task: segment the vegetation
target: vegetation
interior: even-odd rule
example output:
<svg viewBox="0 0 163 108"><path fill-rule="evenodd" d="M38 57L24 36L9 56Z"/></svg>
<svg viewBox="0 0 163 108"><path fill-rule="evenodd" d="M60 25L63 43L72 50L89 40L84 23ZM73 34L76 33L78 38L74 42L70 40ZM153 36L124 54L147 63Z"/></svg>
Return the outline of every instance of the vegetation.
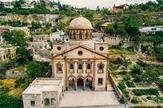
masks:
<svg viewBox="0 0 163 108"><path fill-rule="evenodd" d="M133 92L136 96L149 95L159 95L159 93L157 89L151 89L153 88L149 89L134 89Z"/></svg>
<svg viewBox="0 0 163 108"><path fill-rule="evenodd" d="M12 31L4 33L3 36L4 40L9 44L11 44L17 46L24 47L26 44L26 38L25 40L26 35L24 31L20 30L12 30Z"/></svg>
<svg viewBox="0 0 163 108"><path fill-rule="evenodd" d="M126 85L130 88L136 87L134 83L130 81L128 81L127 80Z"/></svg>
<svg viewBox="0 0 163 108"><path fill-rule="evenodd" d="M33 62L35 61L31 62L28 64L27 65L27 76L30 78L35 79L37 77L44 77L49 75L49 65L45 63L37 62Z"/></svg>
<svg viewBox="0 0 163 108"><path fill-rule="evenodd" d="M133 97L131 101L131 103L137 104L142 101L137 97Z"/></svg>
<svg viewBox="0 0 163 108"><path fill-rule="evenodd" d="M22 101L22 100L17 97L12 96L5 94L1 95L0 96L0 104L1 108L21 108L23 106Z"/></svg>

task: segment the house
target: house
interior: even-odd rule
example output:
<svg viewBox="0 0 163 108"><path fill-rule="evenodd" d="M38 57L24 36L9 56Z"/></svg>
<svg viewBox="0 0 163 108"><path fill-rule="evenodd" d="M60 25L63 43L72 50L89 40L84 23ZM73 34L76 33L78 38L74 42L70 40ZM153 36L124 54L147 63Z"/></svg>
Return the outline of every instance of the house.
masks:
<svg viewBox="0 0 163 108"><path fill-rule="evenodd" d="M158 32L163 32L163 26L150 26L146 27L140 27L139 30L140 32L148 35L149 34L154 34Z"/></svg>
<svg viewBox="0 0 163 108"><path fill-rule="evenodd" d="M123 10L128 8L128 4L123 4L121 5L117 5L119 6L114 5L112 9L112 12L115 13L122 12Z"/></svg>
<svg viewBox="0 0 163 108"><path fill-rule="evenodd" d="M30 85L23 93L22 96L23 94L23 102L24 108L58 108L58 105L63 96L63 92L62 87L63 89L63 83L62 79L48 78L38 78L34 80Z"/></svg>

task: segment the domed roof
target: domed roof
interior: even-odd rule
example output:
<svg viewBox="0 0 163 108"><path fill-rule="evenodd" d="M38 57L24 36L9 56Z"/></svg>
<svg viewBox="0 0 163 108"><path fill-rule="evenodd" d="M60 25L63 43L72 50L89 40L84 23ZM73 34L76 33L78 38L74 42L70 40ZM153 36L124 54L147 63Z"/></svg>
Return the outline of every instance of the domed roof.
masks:
<svg viewBox="0 0 163 108"><path fill-rule="evenodd" d="M74 19L70 22L69 29L93 29L91 22L87 19L81 16L79 17Z"/></svg>

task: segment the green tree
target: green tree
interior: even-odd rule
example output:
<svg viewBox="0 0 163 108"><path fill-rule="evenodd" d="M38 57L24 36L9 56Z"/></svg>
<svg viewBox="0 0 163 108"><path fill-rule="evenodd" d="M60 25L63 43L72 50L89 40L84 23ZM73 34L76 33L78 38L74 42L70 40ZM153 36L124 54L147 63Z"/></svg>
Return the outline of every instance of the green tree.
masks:
<svg viewBox="0 0 163 108"><path fill-rule="evenodd" d="M31 60L31 55L29 51L24 47L20 47L19 48L18 47L16 52L17 56L17 62L21 64L24 63L29 62L27 61Z"/></svg>
<svg viewBox="0 0 163 108"><path fill-rule="evenodd" d="M22 100L16 97L7 95L8 94L2 94L4 95L0 95L0 107L3 108L19 108L23 107Z"/></svg>
<svg viewBox="0 0 163 108"><path fill-rule="evenodd" d="M8 32L4 33L3 37L5 41L9 44L16 45L17 46L24 47L26 45L26 41L25 37L26 35L24 31L20 30L15 30Z"/></svg>
<svg viewBox="0 0 163 108"><path fill-rule="evenodd" d="M27 76L34 79L34 78L39 77L43 77L48 76L49 66L49 65L44 63L36 62L32 61L34 62L30 62L27 66L27 70L26 73L27 71Z"/></svg>

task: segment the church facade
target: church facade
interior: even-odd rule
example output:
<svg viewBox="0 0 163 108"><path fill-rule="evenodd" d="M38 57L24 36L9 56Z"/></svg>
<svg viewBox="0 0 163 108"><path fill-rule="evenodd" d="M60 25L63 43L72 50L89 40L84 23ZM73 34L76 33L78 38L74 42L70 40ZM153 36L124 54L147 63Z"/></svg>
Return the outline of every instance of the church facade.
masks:
<svg viewBox="0 0 163 108"><path fill-rule="evenodd" d="M77 89L86 90L107 90L108 73L108 44L102 41L98 41L93 39L92 36L93 29L92 25L89 20L81 16L72 20L69 26L69 41L68 41L64 43L60 43L53 45L53 51L52 49L53 54L52 59L51 65L52 63L52 77L57 78L62 78L63 80L64 90L79 90Z"/></svg>

